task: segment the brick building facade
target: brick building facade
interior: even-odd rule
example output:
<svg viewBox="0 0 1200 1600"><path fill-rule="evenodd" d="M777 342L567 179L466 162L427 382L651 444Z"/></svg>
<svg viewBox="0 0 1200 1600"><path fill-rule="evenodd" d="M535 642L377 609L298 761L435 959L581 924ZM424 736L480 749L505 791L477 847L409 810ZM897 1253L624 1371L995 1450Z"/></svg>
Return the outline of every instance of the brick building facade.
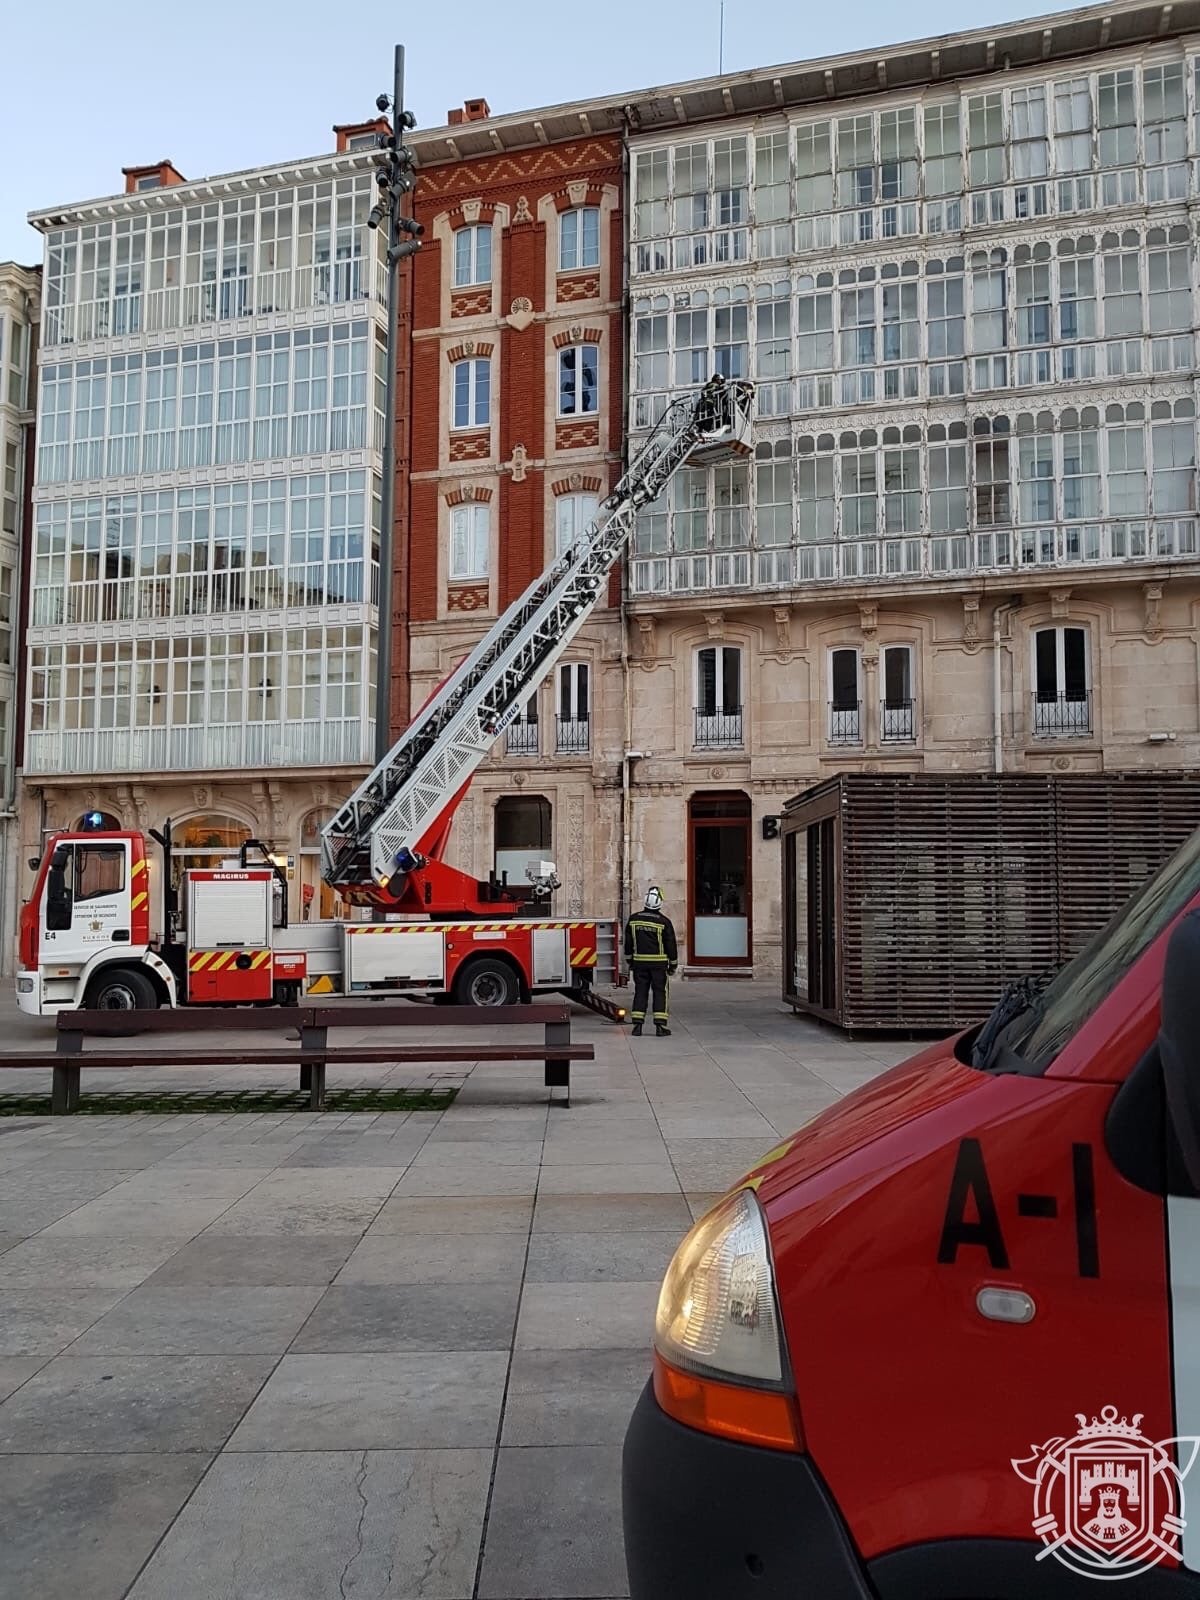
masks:
<svg viewBox="0 0 1200 1600"><path fill-rule="evenodd" d="M417 707L494 620L586 526L619 473L624 426L622 298L623 250L621 141L586 135L478 157L437 161L424 149L414 211L426 234L410 276L411 364L402 392L399 456L410 467L408 516L398 507L398 643L407 628L410 706ZM610 696L614 721L621 705L619 590L614 580L609 600L488 760L459 810L452 849L456 863L484 878L494 870L522 886L526 862L544 857L560 862L565 886L559 909L582 911L584 891L609 851L613 821L603 806L603 764L615 770L620 751L598 752L592 735L596 702ZM437 146L453 145L456 128L487 116L484 102L468 102ZM400 726L404 711L393 694L393 716Z"/></svg>

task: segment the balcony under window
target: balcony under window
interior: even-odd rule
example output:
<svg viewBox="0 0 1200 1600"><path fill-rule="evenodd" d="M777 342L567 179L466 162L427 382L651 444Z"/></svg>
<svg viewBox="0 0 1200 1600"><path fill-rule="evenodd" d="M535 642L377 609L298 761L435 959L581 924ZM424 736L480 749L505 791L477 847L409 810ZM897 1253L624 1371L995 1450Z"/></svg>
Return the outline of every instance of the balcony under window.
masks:
<svg viewBox="0 0 1200 1600"><path fill-rule="evenodd" d="M1034 692L1033 699L1034 732L1036 737L1074 737L1091 735L1092 730L1091 697L1088 691L1077 691L1073 693Z"/></svg>
<svg viewBox="0 0 1200 1600"><path fill-rule="evenodd" d="M584 754L590 750L590 718L585 714L580 716L569 716L557 715L556 720L556 753L562 755Z"/></svg>
<svg viewBox="0 0 1200 1600"><path fill-rule="evenodd" d="M738 706L727 710L707 711L696 707L694 743L695 749L737 749L743 747L743 714L742 707Z"/></svg>

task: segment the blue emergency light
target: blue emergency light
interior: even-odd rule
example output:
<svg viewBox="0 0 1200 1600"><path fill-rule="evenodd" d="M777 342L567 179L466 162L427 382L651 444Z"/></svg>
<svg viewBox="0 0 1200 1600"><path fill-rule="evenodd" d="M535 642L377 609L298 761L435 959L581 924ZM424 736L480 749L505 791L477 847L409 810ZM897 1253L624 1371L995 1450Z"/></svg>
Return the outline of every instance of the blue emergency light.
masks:
<svg viewBox="0 0 1200 1600"><path fill-rule="evenodd" d="M103 831L105 822L104 814L99 811L90 811L84 815L81 826L84 831Z"/></svg>

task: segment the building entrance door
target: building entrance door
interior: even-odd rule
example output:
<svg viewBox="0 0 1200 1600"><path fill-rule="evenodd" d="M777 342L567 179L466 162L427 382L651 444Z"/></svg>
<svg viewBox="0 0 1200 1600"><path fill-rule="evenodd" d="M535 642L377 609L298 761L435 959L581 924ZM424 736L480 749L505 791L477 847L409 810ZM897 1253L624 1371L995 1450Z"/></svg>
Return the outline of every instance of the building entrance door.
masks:
<svg viewBox="0 0 1200 1600"><path fill-rule="evenodd" d="M689 919L688 950L691 964L721 966L748 965L752 958L751 854L750 845L751 806L745 793L731 792L694 794L689 801L688 820Z"/></svg>

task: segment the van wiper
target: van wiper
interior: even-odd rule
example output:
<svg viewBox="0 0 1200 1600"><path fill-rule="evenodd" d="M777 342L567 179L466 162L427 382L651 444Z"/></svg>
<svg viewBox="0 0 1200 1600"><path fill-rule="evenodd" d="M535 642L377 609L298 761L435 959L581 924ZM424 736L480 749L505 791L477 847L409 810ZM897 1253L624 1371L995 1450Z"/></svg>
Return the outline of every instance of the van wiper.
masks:
<svg viewBox="0 0 1200 1600"><path fill-rule="evenodd" d="M972 1048L972 1066L979 1070L986 1070L992 1066L1003 1036L1011 1024L1024 1014L1032 1012L1036 1016L1042 993L1053 974L1043 974L1039 976L1027 975L1006 984L996 1004L979 1031Z"/></svg>

